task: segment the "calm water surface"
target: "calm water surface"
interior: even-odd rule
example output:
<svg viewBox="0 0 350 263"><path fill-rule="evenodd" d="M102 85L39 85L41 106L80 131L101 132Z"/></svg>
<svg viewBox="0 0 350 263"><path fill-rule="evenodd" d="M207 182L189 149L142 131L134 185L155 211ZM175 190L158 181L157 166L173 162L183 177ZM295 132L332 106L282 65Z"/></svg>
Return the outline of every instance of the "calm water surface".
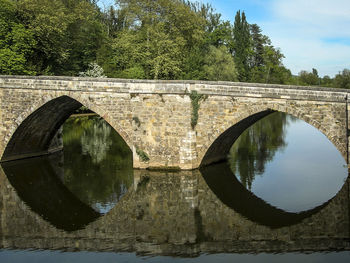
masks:
<svg viewBox="0 0 350 263"><path fill-rule="evenodd" d="M255 124L243 133L232 147L227 162L206 167L194 171L170 172L155 172L132 169L132 153L120 136L105 122L99 117L68 118L63 128L64 152L46 157L3 163L0 172L0 235L2 239L0 254L0 262L60 262L65 261L86 262L230 262L234 260L250 262L292 262L298 261L327 262L348 262L350 258L349 186L346 164L342 156L323 134L304 122L282 113L273 113Z"/></svg>
<svg viewBox="0 0 350 263"><path fill-rule="evenodd" d="M334 145L319 131L305 122L286 114L277 112L270 115L253 125L242 134L231 149L229 159L231 169L245 187L270 204L290 212L298 212L310 209L331 199L342 187L347 177L347 166L344 159Z"/></svg>

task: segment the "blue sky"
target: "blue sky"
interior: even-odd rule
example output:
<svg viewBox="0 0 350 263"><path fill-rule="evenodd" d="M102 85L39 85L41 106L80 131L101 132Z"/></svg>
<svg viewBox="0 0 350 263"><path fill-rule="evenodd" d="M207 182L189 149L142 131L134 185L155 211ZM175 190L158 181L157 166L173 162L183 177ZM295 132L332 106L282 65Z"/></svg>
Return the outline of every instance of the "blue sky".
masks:
<svg viewBox="0 0 350 263"><path fill-rule="evenodd" d="M238 9L245 11L249 23L257 23L262 29L264 34L270 37L274 46L279 47L285 56L284 63L287 68L291 69L293 74L297 74L302 70L306 70L311 71L312 68L316 68L321 76L326 75L333 76L345 68L350 68L350 0L344 0L244 0L204 0L201 2L209 2L218 12L222 14L223 19L233 21L235 13Z"/></svg>
<svg viewBox="0 0 350 263"><path fill-rule="evenodd" d="M217 12L222 14L222 19L233 21L236 11L239 10L245 11L249 23L255 23L259 25L265 35L269 36L274 46L279 47L285 56L284 65L291 70L294 75L303 70L311 71L312 68L316 68L320 76L327 75L333 76L345 68L350 68L350 0L200 0L200 2L209 3L215 8ZM113 3L113 0L100 0L100 2Z"/></svg>

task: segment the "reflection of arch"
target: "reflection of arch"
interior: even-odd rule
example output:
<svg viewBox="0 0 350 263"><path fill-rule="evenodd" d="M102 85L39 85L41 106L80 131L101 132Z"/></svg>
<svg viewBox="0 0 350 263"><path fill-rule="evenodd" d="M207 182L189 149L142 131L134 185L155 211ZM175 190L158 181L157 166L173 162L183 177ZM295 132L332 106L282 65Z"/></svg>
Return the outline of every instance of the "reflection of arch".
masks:
<svg viewBox="0 0 350 263"><path fill-rule="evenodd" d="M34 105L25 111L17 118L15 122L17 126L12 129L5 139L6 147L2 156L2 161L17 159L48 153L49 147L52 140L57 131L68 117L77 109L83 105L84 105L104 118L121 136L130 148L132 149L131 141L129 137L119 124L112 119L107 112L96 106L88 100L78 95L70 97L66 95L54 98L50 97L45 97L34 103Z"/></svg>
<svg viewBox="0 0 350 263"><path fill-rule="evenodd" d="M1 165L7 177L11 184L16 190L19 197L36 213L56 227L68 231L73 231L84 228L88 224L102 215L78 199L75 195L70 192L60 179L60 175L50 162L48 158L57 158L57 156L50 157L38 158L19 160L15 162L6 162ZM58 163L56 159L54 163Z"/></svg>
<svg viewBox="0 0 350 263"><path fill-rule="evenodd" d="M240 183L230 169L227 163L222 163L201 168L200 170L208 186L219 199L226 205L250 220L259 224L265 225L272 228L276 228L293 225L299 223L304 219L309 217L316 213L326 206L330 201L330 200L319 206L310 210L297 213L287 212L273 206L272 206L249 191Z"/></svg>
<svg viewBox="0 0 350 263"><path fill-rule="evenodd" d="M325 135L335 146L342 155L345 160L347 160L347 152L342 143L331 133L331 128L322 125L316 120L306 116L304 112L294 107L289 108L278 104L271 108L258 107L251 110L240 114L240 117L235 124L229 127L225 126L221 126L213 132L212 140L202 146L199 150L198 155L198 159L200 162L200 166L205 166L214 163L226 160L230 149L233 144L243 131L262 118L276 111L284 112L304 121L317 129Z"/></svg>

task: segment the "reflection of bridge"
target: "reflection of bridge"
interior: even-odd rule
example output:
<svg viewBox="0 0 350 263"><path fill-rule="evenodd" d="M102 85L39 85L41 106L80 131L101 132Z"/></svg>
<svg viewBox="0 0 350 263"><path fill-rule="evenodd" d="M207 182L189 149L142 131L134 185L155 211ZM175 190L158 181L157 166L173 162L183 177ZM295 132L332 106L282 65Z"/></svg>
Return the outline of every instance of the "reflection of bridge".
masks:
<svg viewBox="0 0 350 263"><path fill-rule="evenodd" d="M239 211L247 215L249 219L225 205L217 198L209 188L198 170L178 173L167 173L168 177L160 172L154 172L135 170L135 184L116 206L106 215L99 218L84 229L71 232L67 232L57 229L42 217L31 211L21 200L9 182L5 174L0 167L0 248L81 250L104 251L131 251L139 253L149 253L153 255L172 255L195 256L201 253L240 252L272 252L307 251L350 250L349 203L349 182L346 182L337 196L321 207L311 212L307 215L291 215L292 223L276 227L272 221L273 228L253 221L256 216L259 222L264 215L253 215L252 211L267 213L266 217L270 217L271 208L264 211L258 208L266 208L266 204L248 197L246 211ZM253 202L257 203L252 207L248 206ZM230 202L226 200L226 204L230 206Z"/></svg>
<svg viewBox="0 0 350 263"><path fill-rule="evenodd" d="M229 148L243 130L259 119L274 111L287 112L311 124L324 133L338 149L346 160L348 159L348 92L343 90L272 85L239 83L179 81L147 81L104 79L87 79L56 77L23 77L1 76L0 81L0 131L2 139L0 143L0 155L3 161L47 153L52 147L52 140L61 125L69 115L83 104L104 118L121 135L132 150L134 167L142 168L151 167L178 167L182 169L195 169L201 164L209 164L226 158ZM200 98L199 94L206 94L199 101L199 109L195 105L196 100ZM198 109L198 123L193 117L197 114Z"/></svg>

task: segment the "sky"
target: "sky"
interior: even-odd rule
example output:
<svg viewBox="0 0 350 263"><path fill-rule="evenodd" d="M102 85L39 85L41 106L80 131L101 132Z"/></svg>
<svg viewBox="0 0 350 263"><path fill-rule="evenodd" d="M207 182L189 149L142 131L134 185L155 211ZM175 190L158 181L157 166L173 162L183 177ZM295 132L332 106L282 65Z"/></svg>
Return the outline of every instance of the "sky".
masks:
<svg viewBox="0 0 350 263"><path fill-rule="evenodd" d="M341 71L345 68L350 68L350 0L240 0L208 0L203 2L208 2L221 14L223 19L233 21L236 11L240 10L246 13L248 23L252 24L255 23L259 25L265 35L269 36L274 46L280 48L285 57L283 61L284 65L291 70L293 74L297 74L302 70L310 71L315 67L318 71L320 76L328 75L332 77Z"/></svg>
<svg viewBox="0 0 350 263"><path fill-rule="evenodd" d="M291 70L293 74L297 74L302 70L310 71L316 67L320 76L328 75L332 77L341 71L345 68L350 68L350 0L199 0L199 2L211 4L217 12L222 14L222 19L229 20L233 23L234 17L238 10L244 11L247 17L247 21L251 24L255 23L259 25L263 33L271 39L274 46L280 48L285 57L283 61L284 65ZM113 0L100 0L100 2L113 3Z"/></svg>

